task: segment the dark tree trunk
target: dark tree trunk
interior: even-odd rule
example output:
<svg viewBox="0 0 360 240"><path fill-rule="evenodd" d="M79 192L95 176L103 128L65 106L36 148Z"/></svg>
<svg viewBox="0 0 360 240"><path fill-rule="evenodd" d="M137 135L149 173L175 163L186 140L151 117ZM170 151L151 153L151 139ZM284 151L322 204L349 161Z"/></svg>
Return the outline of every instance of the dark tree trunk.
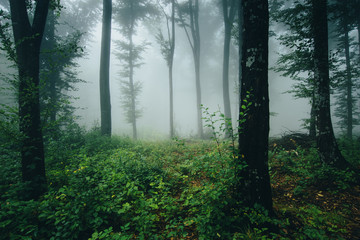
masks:
<svg viewBox="0 0 360 240"><path fill-rule="evenodd" d="M102 33L101 48L100 71L100 96L101 118L101 134L111 136L111 111L110 88L109 78L110 58L111 34L112 5L112 0L103 0L103 12Z"/></svg>
<svg viewBox="0 0 360 240"><path fill-rule="evenodd" d="M351 167L346 161L339 150L334 134L332 124L330 110L329 64L328 59L328 37L327 14L327 0L312 0L313 16L312 24L314 41L314 59L315 73L314 77L315 81L316 96L315 100L317 117L317 130L318 128L317 144L321 160L325 163L340 168Z"/></svg>
<svg viewBox="0 0 360 240"><path fill-rule="evenodd" d="M239 138L239 159L245 161L247 165L244 169L239 172L240 190L245 198L245 202L252 208L255 204L260 204L272 214L272 198L268 165L268 147L269 125L269 106L268 83L268 45L269 23L268 0L242 0L243 22L243 26L242 31L243 35L242 50L241 102L240 106L244 105L246 100L252 104L245 109L240 107L240 114L239 118L246 120L241 127Z"/></svg>
<svg viewBox="0 0 360 240"><path fill-rule="evenodd" d="M226 132L226 137L230 137L230 131L232 123L231 118L232 118L231 111L231 107L229 89L229 70L230 50L231 32L234 19L236 11L236 0L231 0L230 6L228 0L222 0L223 15L225 31L224 39L223 62L223 92L224 110L225 118L230 121L226 123L230 126L228 126Z"/></svg>
<svg viewBox="0 0 360 240"><path fill-rule="evenodd" d="M30 22L27 11L25 0L10 0L11 16L14 38L16 48L17 62L19 77L19 128L22 135L21 157L22 161L22 178L27 184L24 194L24 199L38 199L47 189L44 158L44 150L40 116L39 85L39 62L40 48L45 26L49 4L49 0L39 1L37 2L32 25Z"/></svg>

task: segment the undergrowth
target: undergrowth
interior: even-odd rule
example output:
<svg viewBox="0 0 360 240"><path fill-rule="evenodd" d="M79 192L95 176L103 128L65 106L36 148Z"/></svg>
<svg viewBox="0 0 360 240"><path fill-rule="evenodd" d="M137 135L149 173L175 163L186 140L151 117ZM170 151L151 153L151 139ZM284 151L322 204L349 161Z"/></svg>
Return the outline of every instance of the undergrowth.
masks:
<svg viewBox="0 0 360 240"><path fill-rule="evenodd" d="M4 143L0 162L0 198L1 202L0 223L0 239L171 239L325 239L346 237L350 230L346 227L349 221L343 216L350 213L351 206L342 206L342 214L337 214L339 210L327 208L315 201L305 202L311 197L326 201L326 194L341 194L351 189L353 176L351 172L342 172L319 164L315 149L299 149L288 151L277 149L270 153L270 161L274 199L274 206L278 217L273 219L259 206L250 209L244 207L233 199L234 168L232 164L234 145L225 140L220 142L175 140L163 142L136 142L126 138L116 137L109 138L100 136L99 132L95 130L88 132L74 125L69 128L56 141L49 138L46 144L46 164L49 192L38 201L21 201L20 158L14 149L14 144L8 145ZM265 223L270 223L279 229L275 232L271 232ZM359 163L359 160L349 153L353 158L353 162Z"/></svg>

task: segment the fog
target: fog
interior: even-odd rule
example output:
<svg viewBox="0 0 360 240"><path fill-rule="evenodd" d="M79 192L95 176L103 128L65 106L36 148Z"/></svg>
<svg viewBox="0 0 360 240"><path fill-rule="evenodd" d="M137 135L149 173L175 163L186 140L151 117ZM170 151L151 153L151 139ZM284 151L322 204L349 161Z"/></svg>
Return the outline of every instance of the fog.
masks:
<svg viewBox="0 0 360 240"><path fill-rule="evenodd" d="M160 47L155 38L158 25L165 30L165 22L160 22L155 24L139 25L135 39L137 43L145 40L151 43L143 54L143 64L139 69L135 69L134 80L142 82L143 87L139 99L139 106L143 111L142 116L137 121L139 138L147 139L162 138L169 138L169 89L167 64L160 52ZM222 80L223 38L223 24L220 10L205 4L200 6L201 62L202 105L209 108L209 112L223 111ZM68 93L76 98L72 104L78 108L74 113L78 116L77 121L89 129L100 124L100 107L99 84L101 30L101 17L98 18L94 27L90 27L81 44L87 56L75 60L80 65L77 69L79 78L87 82L76 84L77 91ZM197 131L196 116L196 96L194 67L191 49L183 29L176 26L176 44L173 73L174 77L174 121L176 135L182 137L196 136ZM277 136L289 131L305 131L301 126L301 119L308 118L310 109L307 99L295 99L289 94L284 92L288 91L295 82L290 79L281 77L279 73L269 70L270 111L273 113L270 120L270 136ZM118 135L131 136L131 124L126 123L125 115L120 103L121 97L119 72L122 67L114 55L115 47L114 41L121 38L121 34L117 31L118 26L113 20L112 25L112 38L110 70L110 79L112 114L112 133ZM238 51L234 44L231 49L230 72L230 82L232 117L237 120L238 110ZM270 67L274 65L279 52L285 51L274 38L269 38ZM281 26L275 26L274 31L285 31ZM91 13L97 16L101 16L101 9ZM77 25L84 23L74 23L76 29ZM6 68L2 62L2 69ZM69 21L67 25L73 25Z"/></svg>
<svg viewBox="0 0 360 240"><path fill-rule="evenodd" d="M140 138L163 138L168 136L169 128L169 102L168 69L165 61L160 53L160 48L154 37L154 30L141 26L138 31L137 41L145 40L151 43L143 55L144 66L135 70L135 80L142 81L143 87L139 100L140 106L143 111L143 116L138 119L138 130ZM195 76L191 49L182 29L177 27L176 31L177 35L174 63L174 114L175 130L178 136L187 137L196 136ZM86 58L79 59L80 78L87 82L78 86L79 91L73 94L79 99L73 103L79 108L75 113L80 117L78 121L89 128L100 125L99 86L99 72L101 29L100 21L94 29L91 39L85 47L87 54ZM294 82L289 79L281 77L278 73L269 70L270 110L275 115L271 117L270 126L270 136L276 136L288 131L301 131L301 119L309 117L309 105L307 100L301 99L295 99L289 94L284 94ZM208 36L208 38L202 37L201 81L202 87L202 104L213 112L223 109L222 90L222 62L223 40L222 35L223 31L221 16L214 16L213 22L218 22L220 28L213 33L207 33L201 32L202 36ZM121 95L119 82L120 78L118 73L121 68L118 60L114 57L114 44L112 44L110 79L112 114L112 122L113 134L131 136L131 125L125 121L124 112L120 104ZM231 90L231 103L233 118L238 114L238 98L237 94L238 76L234 72L230 74ZM274 38L269 41L270 47L270 67L276 61L277 53L281 50L279 44ZM112 41L121 38L120 34L115 30L116 26L113 21ZM237 49L232 48L233 60L238 57ZM232 60L230 69L236 69L238 62ZM200 29L207 29L207 23L202 20ZM206 41L211 44L202 44ZM205 49L204 45L210 47Z"/></svg>

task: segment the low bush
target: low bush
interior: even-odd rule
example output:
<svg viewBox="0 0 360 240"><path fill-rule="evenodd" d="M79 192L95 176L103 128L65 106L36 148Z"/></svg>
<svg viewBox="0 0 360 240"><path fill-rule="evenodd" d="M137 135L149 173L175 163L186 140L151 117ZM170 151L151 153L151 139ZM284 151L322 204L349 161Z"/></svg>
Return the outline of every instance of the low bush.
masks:
<svg viewBox="0 0 360 240"><path fill-rule="evenodd" d="M9 148L1 158L1 184L0 239L134 239L325 239L330 236L335 238L344 233L345 220L314 205L302 205L296 208L274 206L282 221L270 218L261 207L246 208L233 198L234 194L235 171L233 150L226 141L218 142L199 141L193 142L179 140L155 143L135 142L129 139L116 137L109 138L100 136L98 131L87 132L74 126L59 139L50 141L46 145L46 162L49 191L38 201L21 201L20 196L23 186L20 180L20 164L18 155ZM320 164L315 149L304 150L299 148L291 151L282 150L270 153L271 159L270 164L274 188L291 183L297 183L291 188L285 188L292 192L291 199L305 196L310 188L323 183L333 182L332 190L345 191L353 179L349 173L334 170ZM301 230L293 231L294 226ZM277 227L278 231L272 232ZM289 182L283 181L287 178Z"/></svg>

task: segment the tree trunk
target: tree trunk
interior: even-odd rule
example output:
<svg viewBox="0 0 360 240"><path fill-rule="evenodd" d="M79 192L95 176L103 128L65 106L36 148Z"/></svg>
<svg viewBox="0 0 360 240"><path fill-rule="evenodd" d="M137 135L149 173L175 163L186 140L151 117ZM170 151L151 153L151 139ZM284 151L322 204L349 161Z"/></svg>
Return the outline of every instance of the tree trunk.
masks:
<svg viewBox="0 0 360 240"><path fill-rule="evenodd" d="M202 114L201 103L202 105L201 98L202 100L201 93L200 69L200 51L201 47L200 40L199 19L199 1L195 0L195 4L193 6L192 0L189 0L190 20L190 26L193 39L193 54L195 70L196 93L197 116L198 134L198 138L203 138L203 131Z"/></svg>
<svg viewBox="0 0 360 240"><path fill-rule="evenodd" d="M49 5L49 0L39 1L37 2L32 25L30 22L27 11L25 0L10 0L11 15L12 25L16 50L19 79L19 128L22 135L21 157L22 169L22 180L27 184L23 197L26 199L38 199L47 189L45 170L44 154L44 150L40 116L39 83L39 62L40 48L45 26L46 19Z"/></svg>
<svg viewBox="0 0 360 240"><path fill-rule="evenodd" d="M272 213L272 198L268 165L268 148L269 126L269 105L268 82L268 41L269 25L268 0L245 0L242 2L243 20L243 26L242 31L243 35L242 54L241 101L241 106L245 104L245 99L252 104L245 109L240 107L240 119L246 120L241 127L239 138L239 159L244 161L248 165L239 172L240 192L242 192L246 202L249 207L259 204Z"/></svg>
<svg viewBox="0 0 360 240"><path fill-rule="evenodd" d="M173 97L173 64L174 60L175 42L175 0L171 0L172 7L171 24L171 36L170 47L169 66L169 87L170 107L170 138L172 138L175 136L174 127L174 116Z"/></svg>
<svg viewBox="0 0 360 240"><path fill-rule="evenodd" d="M170 109L170 136L171 140L175 135L174 130L174 115L173 98L173 70L172 63L169 67L169 87Z"/></svg>
<svg viewBox="0 0 360 240"><path fill-rule="evenodd" d="M134 48L133 39L134 26L135 26L133 18L131 21L131 25L129 31L129 79L131 99L131 115L133 130L133 139L137 140L137 134L136 113L136 103L135 99L136 97L135 92L134 81L133 76L134 78L134 65L133 60L134 62L134 56L133 52ZM132 19L134 14L133 9L133 5L131 5L131 17Z"/></svg>
<svg viewBox="0 0 360 240"><path fill-rule="evenodd" d="M347 120L346 124L347 130L347 136L350 140L352 138L353 120L353 110L352 83L351 70L350 57L349 36L348 23L346 13L344 16L345 20L344 25L343 31L344 29L344 45L345 49L346 67L346 78L347 98Z"/></svg>
<svg viewBox="0 0 360 240"><path fill-rule="evenodd" d="M343 169L350 166L346 161L339 150L334 134L332 124L330 112L330 89L328 53L328 37L327 14L327 0L312 0L313 20L312 24L314 41L314 60L315 72L314 76L315 82L316 96L315 100L317 116L317 130L318 128L317 144L321 160L325 163Z"/></svg>
<svg viewBox="0 0 360 240"><path fill-rule="evenodd" d="M197 112L197 117L198 133L198 137L202 139L204 137L203 134L202 112L201 105L202 104L201 99L202 99L201 94L200 72L200 48L199 50L196 54L195 52L195 66L196 84L196 94Z"/></svg>
<svg viewBox="0 0 360 240"><path fill-rule="evenodd" d="M232 119L231 110L231 106L229 90L229 70L230 50L231 32L234 19L235 15L235 5L236 1L234 0L231 1L231 5L228 4L228 0L222 0L223 15L225 31L224 39L223 62L223 91L224 111L225 117L229 122L226 123L226 137L230 137L231 133L229 132L231 128L232 124L231 117ZM229 9L230 6L230 11Z"/></svg>
<svg viewBox="0 0 360 240"><path fill-rule="evenodd" d="M103 11L102 34L101 47L100 70L100 97L101 119L101 134L111 136L111 105L110 92L109 79L110 57L111 35L112 4L112 0L103 0Z"/></svg>

